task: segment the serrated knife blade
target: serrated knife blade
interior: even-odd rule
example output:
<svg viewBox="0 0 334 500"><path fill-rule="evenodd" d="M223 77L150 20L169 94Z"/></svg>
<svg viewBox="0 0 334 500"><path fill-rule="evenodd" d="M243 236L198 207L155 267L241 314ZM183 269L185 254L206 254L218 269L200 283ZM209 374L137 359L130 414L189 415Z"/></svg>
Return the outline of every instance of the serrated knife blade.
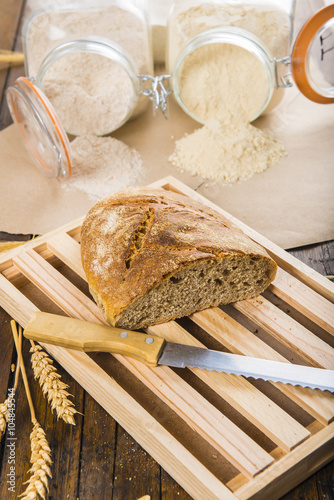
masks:
<svg viewBox="0 0 334 500"><path fill-rule="evenodd" d="M259 379L267 381L278 382L334 392L334 370L328 370L300 365L234 354L175 343L167 342L159 359L158 364L181 368L197 368L210 370Z"/></svg>
<svg viewBox="0 0 334 500"><path fill-rule="evenodd" d="M119 354L134 358L150 366L165 365L182 368L199 368L260 379L318 389L334 392L334 370L329 370L274 361L211 350L204 348L175 343L167 342L162 338L137 332L41 312L37 312L27 325L24 331L24 336L30 339L86 352L101 351Z"/></svg>

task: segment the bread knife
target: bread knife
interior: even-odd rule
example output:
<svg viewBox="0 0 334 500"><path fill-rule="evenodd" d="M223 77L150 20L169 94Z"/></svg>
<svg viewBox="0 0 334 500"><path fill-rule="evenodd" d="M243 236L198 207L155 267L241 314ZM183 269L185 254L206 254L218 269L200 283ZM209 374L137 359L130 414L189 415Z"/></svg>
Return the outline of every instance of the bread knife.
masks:
<svg viewBox="0 0 334 500"><path fill-rule="evenodd" d="M26 338L67 348L88 352L109 352L131 357L150 366L164 365L180 368L199 368L270 381L278 382L334 392L334 370L323 369L299 365L228 353L175 343L167 342L162 338L134 331L97 324L48 313L37 312L27 325L23 333Z"/></svg>

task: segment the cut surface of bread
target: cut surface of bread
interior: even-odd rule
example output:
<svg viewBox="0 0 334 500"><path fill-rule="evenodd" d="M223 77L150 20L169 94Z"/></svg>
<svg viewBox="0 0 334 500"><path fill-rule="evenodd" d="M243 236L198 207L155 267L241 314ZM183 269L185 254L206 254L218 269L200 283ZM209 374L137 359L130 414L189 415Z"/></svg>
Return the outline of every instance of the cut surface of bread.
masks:
<svg viewBox="0 0 334 500"><path fill-rule="evenodd" d="M137 329L178 318L206 308L257 296L268 287L275 277L277 266L264 249L249 238L217 212L184 196L160 189L130 188L99 202L89 211L82 226L81 243L82 262L93 297L111 325L129 329Z"/></svg>

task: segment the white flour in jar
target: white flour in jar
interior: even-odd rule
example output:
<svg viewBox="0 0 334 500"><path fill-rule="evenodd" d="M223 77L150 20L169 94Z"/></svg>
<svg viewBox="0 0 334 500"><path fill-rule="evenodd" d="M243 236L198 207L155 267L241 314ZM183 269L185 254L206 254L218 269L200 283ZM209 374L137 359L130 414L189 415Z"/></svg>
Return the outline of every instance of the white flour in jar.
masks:
<svg viewBox="0 0 334 500"><path fill-rule="evenodd" d="M111 137L99 137L92 135L84 135L74 139L71 143L72 161L72 174L67 183L61 184L66 189L74 187L86 193L92 200L97 201L117 191L138 183L143 171L143 165L141 157L137 150L128 146L121 141Z"/></svg>
<svg viewBox="0 0 334 500"><path fill-rule="evenodd" d="M268 84L268 78L264 66L248 51L235 45L225 44L212 44L198 48L186 58L182 68L180 91L181 97L188 110L204 124L203 128L188 135L176 142L175 150L169 159L174 165L206 179L218 180L227 183L244 180L276 163L286 152L282 144L250 124L265 100ZM208 4L203 4L179 13L175 21L168 64L174 64L176 56L188 39L203 31L220 25L244 28L256 34L276 57L286 54L288 49L289 25L287 16L281 12L250 7L229 5L224 7ZM279 97L279 92L275 91L271 106ZM213 126L211 120L217 120L221 123Z"/></svg>
<svg viewBox="0 0 334 500"><path fill-rule="evenodd" d="M94 54L80 52L64 56L50 66L43 79L43 90L54 106L65 130L79 135L89 133L101 135L111 132L127 117L133 101L133 86L126 72L117 64L105 57ZM26 41L29 76L37 76L39 68L44 58L53 48L67 41L93 36L106 38L118 44L130 58L138 74L152 72L146 27L136 15L116 6L110 6L103 9L75 11L51 11L42 13L33 18L27 30ZM140 96L133 117L146 107L148 100Z"/></svg>

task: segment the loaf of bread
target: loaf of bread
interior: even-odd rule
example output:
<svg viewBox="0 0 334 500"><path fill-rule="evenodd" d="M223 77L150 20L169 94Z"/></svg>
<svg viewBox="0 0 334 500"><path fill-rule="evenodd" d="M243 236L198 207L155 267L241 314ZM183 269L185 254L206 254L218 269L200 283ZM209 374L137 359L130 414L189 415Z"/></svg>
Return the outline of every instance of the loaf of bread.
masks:
<svg viewBox="0 0 334 500"><path fill-rule="evenodd" d="M253 241L216 211L189 198L164 189L130 188L119 192L97 203L88 213L82 226L81 237L81 255L91 294L103 312L106 319L111 325L129 329L137 329L185 316L202 309L254 297L264 291L275 277L277 266L262 247Z"/></svg>

